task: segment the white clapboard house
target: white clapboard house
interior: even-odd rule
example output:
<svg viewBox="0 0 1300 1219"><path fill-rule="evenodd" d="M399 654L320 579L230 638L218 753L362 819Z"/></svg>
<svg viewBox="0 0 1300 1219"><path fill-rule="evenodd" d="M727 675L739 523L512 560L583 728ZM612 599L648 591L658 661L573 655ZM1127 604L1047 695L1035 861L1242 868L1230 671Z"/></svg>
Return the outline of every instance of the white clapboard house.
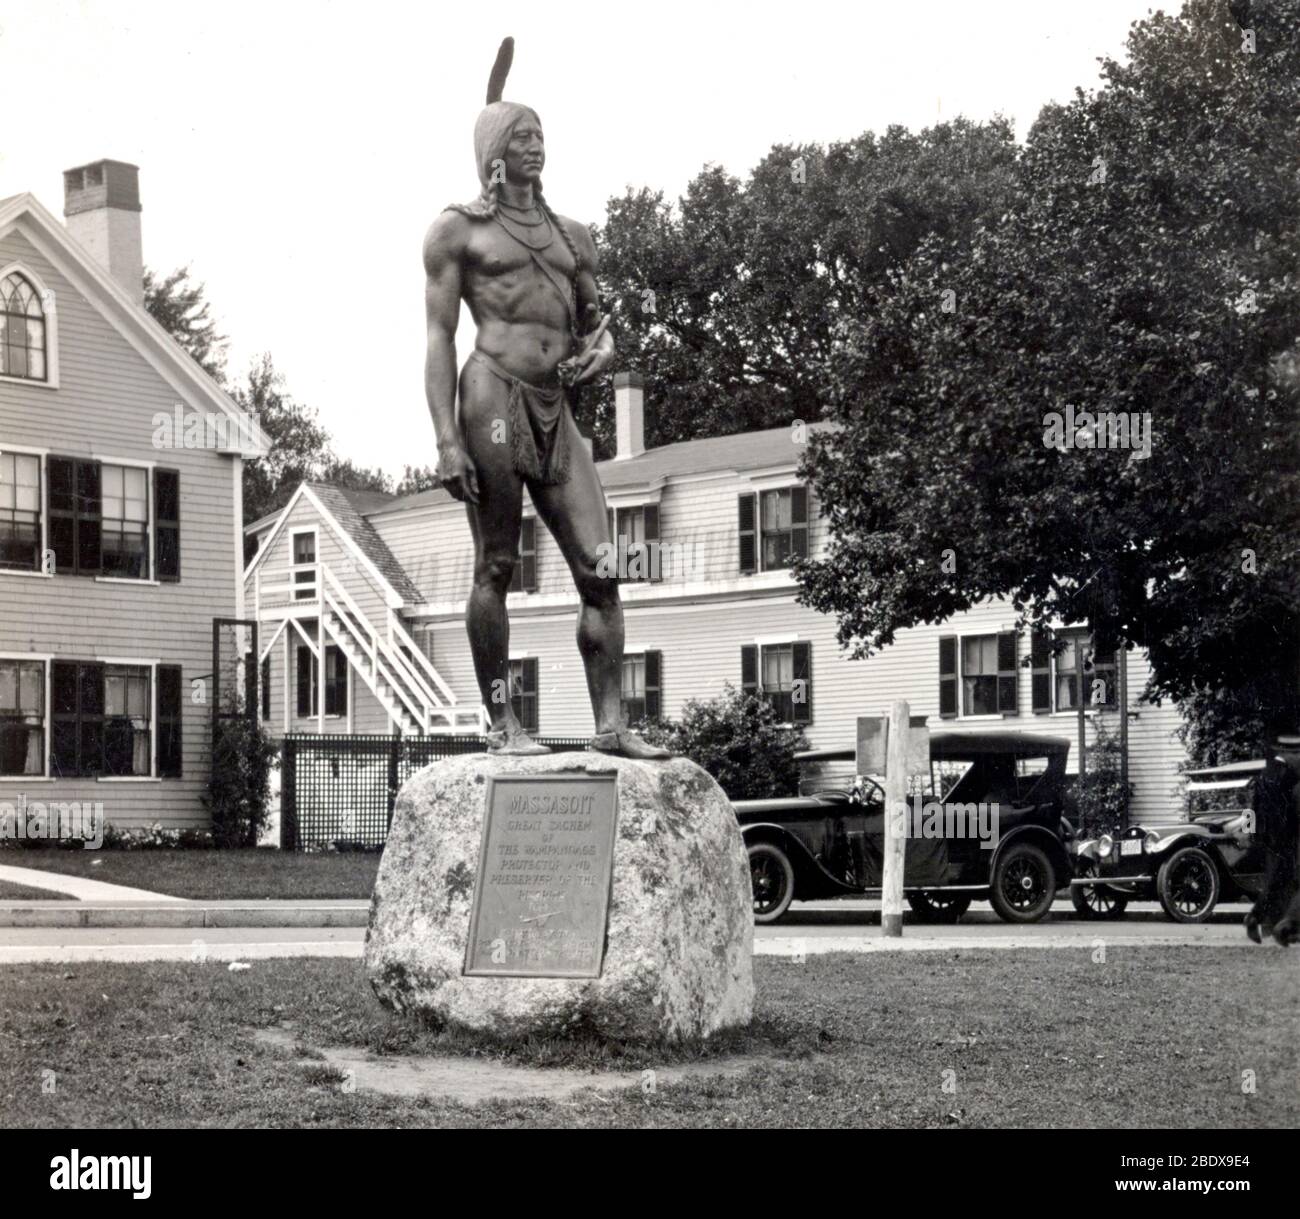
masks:
<svg viewBox="0 0 1300 1219"><path fill-rule="evenodd" d="M613 525L634 559L642 542L659 541L659 571L629 570L622 587L627 636L623 695L629 716L677 716L687 700L714 697L728 684L761 692L819 748L853 744L856 716L886 711L892 699L906 698L934 729L1020 730L1075 738L1086 637L1070 631L1061 656L1024 666L1034 648L1007 604L988 603L942 625L903 630L890 648L865 661L846 660L835 639L835 620L797 605L789 559L822 548L825 528L811 493L798 483L799 435L788 428L688 441L647 450L643 446L643 387L633 374L616 378L617 455L598 465ZM264 723L275 733L477 733L484 725L463 623L473 552L463 506L438 489L402 498L305 483L282 512L248 526L257 549L244 574L246 605L261 622ZM527 728L543 736L578 737L592 732L590 707L574 636L578 601L559 550L526 503L520 556L510 597L512 677L516 709ZM1179 819L1177 709L1138 704L1149 666L1141 653L1127 657L1129 771L1136 788L1135 817ZM1086 711L1091 736L1101 720L1118 733L1116 657L1097 656L1084 693L1100 678L1107 701Z"/></svg>
<svg viewBox="0 0 1300 1219"><path fill-rule="evenodd" d="M109 824L203 825L208 818L202 800L210 759L210 721L204 695L212 674L213 619L242 614L241 464L267 452L268 438L146 313L144 302L138 170L118 161L101 161L66 172L63 224L29 193L0 198L0 802L9 810L54 802L100 805Z"/></svg>

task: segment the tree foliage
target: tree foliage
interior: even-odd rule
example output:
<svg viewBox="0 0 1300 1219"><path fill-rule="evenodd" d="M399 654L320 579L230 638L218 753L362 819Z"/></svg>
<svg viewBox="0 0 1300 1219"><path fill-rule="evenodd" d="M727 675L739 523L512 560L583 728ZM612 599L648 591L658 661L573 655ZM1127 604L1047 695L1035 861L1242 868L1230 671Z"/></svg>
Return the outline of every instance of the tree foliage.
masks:
<svg viewBox="0 0 1300 1219"><path fill-rule="evenodd" d="M245 383L234 390L233 397L241 408L255 414L272 441L271 451L259 460L246 463L244 477L244 520L249 523L283 507L300 482L317 478L330 455L330 436L319 421L315 410L295 401L285 388L283 376L275 369L271 355L265 352L249 369Z"/></svg>
<svg viewBox="0 0 1300 1219"><path fill-rule="evenodd" d="M396 485L395 494L399 496L411 495L428 490L439 488L441 486L434 466L413 467L408 464L404 466L403 476Z"/></svg>
<svg viewBox="0 0 1300 1219"><path fill-rule="evenodd" d="M270 773L279 749L260 724L243 716L217 720L215 724L211 771L203 800L211 815L214 844L219 847L254 847L269 818Z"/></svg>
<svg viewBox="0 0 1300 1219"><path fill-rule="evenodd" d="M190 267L186 266L173 271L161 279L146 267L143 276L145 308L150 314L218 384L224 385L227 338L219 333L206 298L204 284L190 279Z"/></svg>
<svg viewBox="0 0 1300 1219"><path fill-rule="evenodd" d="M978 125L961 119L915 134L898 127L842 143L775 146L744 183L715 165L703 168L674 207L658 192L641 189L610 200L605 224L596 232L604 302L616 310L621 364L644 373L650 386L647 445L781 425L821 415L827 362L870 311L890 276L930 233L964 239L980 218L1004 207L1015 151L1011 126L1003 120ZM597 441L609 442L612 397L607 388L595 404Z"/></svg>
<svg viewBox="0 0 1300 1219"><path fill-rule="evenodd" d="M1114 833L1127 827L1129 808L1133 793L1132 784L1125 783L1123 773L1123 758L1118 737L1099 721L1095 739L1088 749L1086 771L1075 779L1066 796L1064 811L1068 820L1075 824L1082 838L1092 838L1104 833Z"/></svg>
<svg viewBox="0 0 1300 1219"><path fill-rule="evenodd" d="M768 701L751 694L743 694L728 684L723 695L711 700L688 700L678 721L641 725L646 738L667 747L675 754L689 758L714 777L730 799L755 799L798 794L798 771L794 753L808 747L802 728L781 727L775 710Z"/></svg>
<svg viewBox="0 0 1300 1219"><path fill-rule="evenodd" d="M1003 213L977 224L971 242L934 235L902 266L830 371L831 415L840 429L811 437L805 468L829 517L827 554L800 571L804 603L838 615L840 639L859 655L891 642L899 628L946 619L988 597L1009 597L1024 621L1090 622L1100 638L1146 647L1154 667L1148 694L1182 698L1208 686L1257 687L1259 698L1279 699L1296 684L1296 611L1300 601L1300 402L1295 371L1300 320L1300 191L1300 0L1253 7L1254 52L1221 1L1193 0L1178 18L1158 13L1131 29L1127 63L1105 62L1102 89L1044 109L1015 168L1011 201ZM1045 442L1050 412L1148 414L1152 450L1051 448Z"/></svg>

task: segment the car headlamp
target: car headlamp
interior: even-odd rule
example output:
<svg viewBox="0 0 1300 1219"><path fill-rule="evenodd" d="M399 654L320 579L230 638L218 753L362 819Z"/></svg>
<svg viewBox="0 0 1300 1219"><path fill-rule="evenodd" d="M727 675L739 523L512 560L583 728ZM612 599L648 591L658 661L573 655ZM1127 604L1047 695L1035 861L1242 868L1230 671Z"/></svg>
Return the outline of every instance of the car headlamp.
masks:
<svg viewBox="0 0 1300 1219"><path fill-rule="evenodd" d="M1143 841L1144 849L1148 852L1154 852L1161 840L1159 834L1154 830L1148 830L1144 836Z"/></svg>
<svg viewBox="0 0 1300 1219"><path fill-rule="evenodd" d="M1114 846L1114 840L1110 834L1103 834L1098 841L1098 849L1099 853L1103 858L1108 856L1112 853Z"/></svg>

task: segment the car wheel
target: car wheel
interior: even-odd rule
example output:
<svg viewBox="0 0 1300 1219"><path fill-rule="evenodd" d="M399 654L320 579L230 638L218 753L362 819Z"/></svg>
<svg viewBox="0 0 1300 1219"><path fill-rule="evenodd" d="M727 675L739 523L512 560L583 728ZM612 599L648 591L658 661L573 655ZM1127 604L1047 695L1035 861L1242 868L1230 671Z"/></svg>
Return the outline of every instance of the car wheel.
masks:
<svg viewBox="0 0 1300 1219"><path fill-rule="evenodd" d="M1076 911L1082 918L1108 920L1118 919L1124 916L1130 897L1106 885L1088 886L1071 886L1071 899ZM1091 877L1098 875L1099 867L1095 860L1091 860L1081 869L1082 875Z"/></svg>
<svg viewBox="0 0 1300 1219"><path fill-rule="evenodd" d="M759 842L748 847L753 897L754 922L758 924L774 923L786 913L794 896L795 881L793 865L786 853L773 843Z"/></svg>
<svg viewBox="0 0 1300 1219"><path fill-rule="evenodd" d="M1180 923L1198 923L1208 919L1218 901L1220 886L1218 870L1213 859L1202 848L1189 846L1176 851L1158 868L1156 889L1160 904L1169 918Z"/></svg>
<svg viewBox="0 0 1300 1219"><path fill-rule="evenodd" d="M990 901L998 915L1006 922L1029 923L1040 921L1050 909L1055 893L1055 876L1051 861L1042 849L1029 843L1019 843L1009 847L1000 856L994 867L990 891Z"/></svg>
<svg viewBox="0 0 1300 1219"><path fill-rule="evenodd" d="M921 892L910 892L905 895L910 908L919 921L929 923L952 924L958 922L971 905L971 896L964 894L947 893L940 891L923 891Z"/></svg>

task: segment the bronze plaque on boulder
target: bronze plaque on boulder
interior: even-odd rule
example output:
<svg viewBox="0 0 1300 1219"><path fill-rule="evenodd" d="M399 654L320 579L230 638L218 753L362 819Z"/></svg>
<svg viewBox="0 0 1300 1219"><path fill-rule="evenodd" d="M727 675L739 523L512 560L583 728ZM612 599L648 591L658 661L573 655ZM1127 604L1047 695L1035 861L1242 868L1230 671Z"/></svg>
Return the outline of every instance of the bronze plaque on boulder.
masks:
<svg viewBox="0 0 1300 1219"><path fill-rule="evenodd" d="M483 835L463 974L467 975L585 978L601 976L611 890L617 811L617 776L580 774L488 778Z"/></svg>

